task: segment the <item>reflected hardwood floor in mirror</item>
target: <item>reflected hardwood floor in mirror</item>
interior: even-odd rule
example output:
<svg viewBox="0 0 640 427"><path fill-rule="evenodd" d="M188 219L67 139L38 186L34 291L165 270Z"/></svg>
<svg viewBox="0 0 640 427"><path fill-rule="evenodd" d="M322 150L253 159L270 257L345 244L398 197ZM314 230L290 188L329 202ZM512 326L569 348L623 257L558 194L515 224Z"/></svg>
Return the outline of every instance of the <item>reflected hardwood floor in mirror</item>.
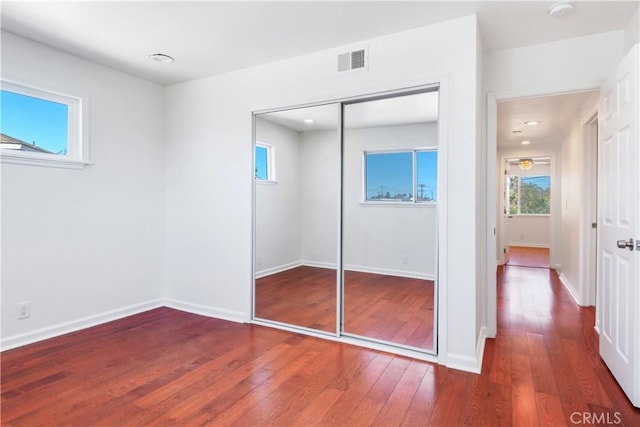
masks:
<svg viewBox="0 0 640 427"><path fill-rule="evenodd" d="M332 269L306 266L302 266L256 279L255 292L255 317L335 333L336 329L336 270Z"/></svg>
<svg viewBox="0 0 640 427"><path fill-rule="evenodd" d="M434 307L434 281L351 271L345 271L344 330L347 333L429 350L433 349Z"/></svg>
<svg viewBox="0 0 640 427"><path fill-rule="evenodd" d="M433 349L434 290L433 281L350 271L346 271L344 304L345 316L345 332L356 335L363 336L424 349ZM336 271L332 269L302 266L261 278L256 280L256 317L335 333Z"/></svg>

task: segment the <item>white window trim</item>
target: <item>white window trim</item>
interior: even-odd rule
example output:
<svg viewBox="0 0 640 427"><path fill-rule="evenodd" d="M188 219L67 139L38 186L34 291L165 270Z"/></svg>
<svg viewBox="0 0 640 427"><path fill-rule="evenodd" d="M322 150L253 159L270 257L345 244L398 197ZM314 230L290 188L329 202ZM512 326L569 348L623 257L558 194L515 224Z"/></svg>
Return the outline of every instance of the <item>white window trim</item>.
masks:
<svg viewBox="0 0 640 427"><path fill-rule="evenodd" d="M273 145L259 141L256 141L254 149L254 168L255 166L255 147L264 147L267 151L267 178L266 180L255 178L255 182L259 184L273 185L277 184L275 162L275 149Z"/></svg>
<svg viewBox="0 0 640 427"><path fill-rule="evenodd" d="M49 90L11 80L0 78L0 89L23 95L67 105L68 117L67 153L63 155L41 153L25 152L8 149L0 149L0 163L73 169L82 169L89 164L89 142L87 129L88 107L88 97L79 97Z"/></svg>
<svg viewBox="0 0 640 427"><path fill-rule="evenodd" d="M417 147L403 148L385 149L363 150L362 161L362 200L360 203L361 206L391 206L414 207L435 207L437 204L437 199L434 201L417 201L417 175L416 152L433 151L438 152L438 146L430 146L428 147ZM412 167L412 183L414 200L410 201L389 201L367 200L366 191L366 154L373 154L406 153L411 151L413 164Z"/></svg>

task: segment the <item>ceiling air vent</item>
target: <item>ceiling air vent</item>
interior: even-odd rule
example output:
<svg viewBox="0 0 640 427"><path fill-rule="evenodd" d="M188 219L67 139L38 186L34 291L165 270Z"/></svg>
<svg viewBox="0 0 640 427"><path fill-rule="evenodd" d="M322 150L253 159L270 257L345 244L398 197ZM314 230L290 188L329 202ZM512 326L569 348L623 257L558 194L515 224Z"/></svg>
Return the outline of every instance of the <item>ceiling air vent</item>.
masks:
<svg viewBox="0 0 640 427"><path fill-rule="evenodd" d="M338 72L350 71L351 70L364 69L366 64L366 53L364 49L354 51L338 55Z"/></svg>

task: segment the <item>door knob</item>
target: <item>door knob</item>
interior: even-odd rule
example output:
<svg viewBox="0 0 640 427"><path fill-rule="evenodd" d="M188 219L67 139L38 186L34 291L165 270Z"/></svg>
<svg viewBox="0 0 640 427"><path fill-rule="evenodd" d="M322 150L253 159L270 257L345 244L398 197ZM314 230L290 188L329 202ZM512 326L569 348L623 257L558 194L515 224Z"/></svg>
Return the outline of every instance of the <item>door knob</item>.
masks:
<svg viewBox="0 0 640 427"><path fill-rule="evenodd" d="M623 249L627 248L631 251L633 251L635 245L633 244L635 243L633 238L631 238L627 241L623 240L618 240L617 243L617 247L621 249Z"/></svg>

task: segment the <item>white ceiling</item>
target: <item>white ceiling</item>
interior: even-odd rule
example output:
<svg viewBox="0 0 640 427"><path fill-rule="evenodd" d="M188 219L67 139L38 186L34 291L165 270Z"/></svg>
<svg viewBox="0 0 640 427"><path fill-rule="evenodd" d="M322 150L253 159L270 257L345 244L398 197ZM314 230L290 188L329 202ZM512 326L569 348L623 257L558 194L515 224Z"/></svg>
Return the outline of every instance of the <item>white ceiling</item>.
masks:
<svg viewBox="0 0 640 427"><path fill-rule="evenodd" d="M345 105L344 120L344 128L357 128L434 122L438 120L438 91L365 101ZM267 113L260 116L265 119L282 125L300 132L337 129L339 125L339 117L338 104L329 104ZM304 121L309 119L313 120L312 124Z"/></svg>
<svg viewBox="0 0 640 427"><path fill-rule="evenodd" d="M2 1L1 24L3 29L19 35L161 84L172 84L278 60L476 13L485 52L622 29L638 7L638 0L618 2L606 1L575 1L575 11L562 19L548 16L547 10L554 1L408 1L335 1L259 2L165 1L146 2L50 1L33 2ZM172 65L152 62L147 55L159 52L171 55L177 59Z"/></svg>
<svg viewBox="0 0 640 427"><path fill-rule="evenodd" d="M546 145L555 144L561 141L562 137L566 135L570 128L572 120L593 94L593 90L570 93L526 98L498 102L498 110L497 137L498 149L520 148L523 140L528 140L532 143L526 146L531 149ZM528 121L539 121L538 125L533 126L524 124ZM521 133L514 133L514 131L521 131Z"/></svg>
<svg viewBox="0 0 640 427"><path fill-rule="evenodd" d="M486 52L622 29L637 9L639 1L574 1L575 11L561 18L548 16L548 9L556 1L302 1L272 2L166 1L144 2L53 1L31 2L1 0L1 29L152 81L167 85L253 66L472 14L477 14L483 46ZM548 143L565 131L563 124L574 113L587 95L581 94L501 102L498 108L498 146L502 148L519 144L525 136L536 144ZM174 56L176 60L173 64L156 63L148 58L149 54L160 52ZM534 119L541 121L541 125L535 128L522 126L522 121ZM519 128L526 132L517 136L510 132ZM316 127L324 120L319 118Z"/></svg>

